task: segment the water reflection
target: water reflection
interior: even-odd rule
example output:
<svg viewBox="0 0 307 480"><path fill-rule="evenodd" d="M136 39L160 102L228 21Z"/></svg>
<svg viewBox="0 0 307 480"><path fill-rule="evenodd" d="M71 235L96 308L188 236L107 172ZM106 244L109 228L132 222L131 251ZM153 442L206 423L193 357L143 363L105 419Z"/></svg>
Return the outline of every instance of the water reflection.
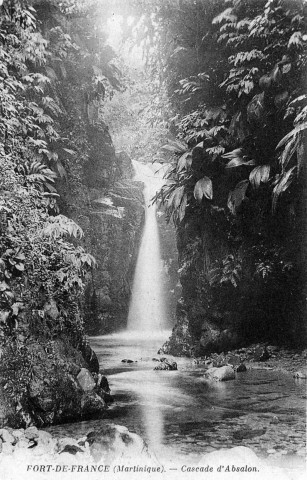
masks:
<svg viewBox="0 0 307 480"><path fill-rule="evenodd" d="M159 357L156 352L170 332L161 333L150 339L147 334L123 332L121 334L92 338L91 342L108 377L115 402L109 413L115 423L123 424L133 431L141 435L159 457L177 458L183 455L198 456L215 449L247 444L259 454L267 456L267 450L274 448L294 452L300 449L305 440L305 427L304 423L305 409L305 386L297 382L289 375L268 371L248 371L237 376L235 381L225 382L209 382L205 380L202 370L192 365L192 360L177 357L178 371L153 371L157 363L152 359ZM261 428L264 433L259 437L245 438L246 431L251 432ZM122 363L121 359L132 359L134 363ZM243 437L234 433L243 429ZM293 430L297 436L291 437Z"/></svg>

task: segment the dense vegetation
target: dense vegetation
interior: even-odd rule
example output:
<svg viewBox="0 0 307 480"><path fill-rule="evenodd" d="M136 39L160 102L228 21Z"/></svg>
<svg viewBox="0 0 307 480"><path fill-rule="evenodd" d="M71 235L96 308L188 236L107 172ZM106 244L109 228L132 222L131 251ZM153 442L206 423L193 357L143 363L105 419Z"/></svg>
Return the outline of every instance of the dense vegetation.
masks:
<svg viewBox="0 0 307 480"><path fill-rule="evenodd" d="M163 149L173 161L167 176L168 182L157 197L165 205L167 214L177 226L184 304L173 344L184 334L187 318L189 329L187 339L193 343L200 340L201 351L230 346L248 340L264 339L271 341L300 343L305 341L303 316L305 311L304 281L305 255L304 243L306 210L305 177L307 95L305 87L306 69L306 7L302 1L271 0L267 1L240 0L214 1L198 1L192 3L187 1L138 2L144 14L139 38L147 45L149 69L159 77L164 89L168 92L170 133L177 135Z"/></svg>
<svg viewBox="0 0 307 480"><path fill-rule="evenodd" d="M1 173L0 204L0 394L25 424L27 415L41 424L60 420L44 404L39 415L28 399L41 397L41 390L66 392L74 390L64 372L71 376L71 367L64 358L79 359L77 351L85 355L84 318L90 318L93 333L122 326L127 312L135 249L143 216L139 186L133 184L131 162L125 154L116 155L108 129L109 124L117 145L137 159L170 163L165 185L155 199L164 205L167 217L176 227L183 298L177 309L177 325L167 348L174 353L205 353L260 339L274 342L305 343L303 320L306 293L304 289L306 214L305 167L307 115L306 72L306 9L304 0L132 0L120 5L116 2L79 0L0 0L0 151ZM123 16L123 37L144 50L147 75L127 69L107 43L103 26L115 7Z"/></svg>
<svg viewBox="0 0 307 480"><path fill-rule="evenodd" d="M115 227L105 222L102 252L93 240L94 234L87 215L91 208L90 195L94 198L110 190L120 175L120 167L106 124L99 119L99 111L105 100L121 87L121 74L116 65L115 54L107 44L103 29L106 18L102 3L85 1L31 1L7 0L0 4L0 151L1 173L0 208L1 227L0 238L0 306L1 404L7 403L12 423L27 422L29 415L41 424L73 417L78 393L70 377L68 357L83 366L82 359L77 352L81 351L85 359L90 354L84 341L84 315L92 313L92 300L96 276L106 298L109 291L100 277L107 275L105 263L96 269L96 261L91 252L108 261L109 231ZM74 396L74 408L64 414L64 405L57 405L65 395ZM56 395L54 413L48 403L50 395ZM34 405L41 398L47 405ZM85 287L91 292L84 296ZM93 222L100 227L96 218Z"/></svg>

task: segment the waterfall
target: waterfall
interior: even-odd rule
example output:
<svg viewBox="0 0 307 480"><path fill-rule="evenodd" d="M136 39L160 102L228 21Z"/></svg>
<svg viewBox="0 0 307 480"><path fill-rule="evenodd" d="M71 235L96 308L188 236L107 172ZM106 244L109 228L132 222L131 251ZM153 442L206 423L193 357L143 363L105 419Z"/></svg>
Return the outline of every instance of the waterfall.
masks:
<svg viewBox="0 0 307 480"><path fill-rule="evenodd" d="M136 173L135 180L142 181L145 185L143 193L145 202L145 221L143 233L134 276L133 286L128 318L128 331L137 331L145 333L157 333L167 327L167 318L165 302L165 298L163 290L163 280L164 272L160 252L160 245L157 218L156 217L156 204L151 205L150 201L155 194L162 186L164 182L162 177L162 173L158 174L157 170L160 165L156 164L144 164L134 161L133 165Z"/></svg>

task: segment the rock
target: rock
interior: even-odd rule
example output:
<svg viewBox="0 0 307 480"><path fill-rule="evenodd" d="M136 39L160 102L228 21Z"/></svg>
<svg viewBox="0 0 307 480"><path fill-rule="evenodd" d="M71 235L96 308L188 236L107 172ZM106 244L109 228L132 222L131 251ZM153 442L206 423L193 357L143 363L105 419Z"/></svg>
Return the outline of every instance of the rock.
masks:
<svg viewBox="0 0 307 480"><path fill-rule="evenodd" d="M77 446L73 445L66 445L62 451L61 450L60 454L68 453L74 455L75 455L79 452L84 452L84 450Z"/></svg>
<svg viewBox="0 0 307 480"><path fill-rule="evenodd" d="M270 354L266 347L256 347L255 351L254 352L254 361L258 362L263 362L269 359L270 358Z"/></svg>
<svg viewBox="0 0 307 480"><path fill-rule="evenodd" d="M16 448L21 449L29 448L29 440L28 440L25 438L21 439L19 439L16 445ZM37 443L34 444L37 445Z"/></svg>
<svg viewBox="0 0 307 480"><path fill-rule="evenodd" d="M105 424L87 434L87 442L88 442L91 454L95 462L99 462L103 458L104 462L111 463L119 458L125 458L126 461L130 459L133 463L137 457L138 462L149 460L148 449L144 441L137 434L131 433L126 427L115 425Z"/></svg>
<svg viewBox="0 0 307 480"><path fill-rule="evenodd" d="M12 454L14 450L14 448L12 444L8 442L4 442L2 445L2 453L5 454Z"/></svg>
<svg viewBox="0 0 307 480"><path fill-rule="evenodd" d="M157 362L159 362L159 359L155 358L152 358L152 361Z"/></svg>
<svg viewBox="0 0 307 480"><path fill-rule="evenodd" d="M81 369L82 368L78 365L74 363L70 363L68 367L68 371L71 375L76 376L80 373Z"/></svg>
<svg viewBox="0 0 307 480"><path fill-rule="evenodd" d="M6 443L11 444L15 443L16 440L14 436L6 429L0 429L0 436L3 442Z"/></svg>
<svg viewBox="0 0 307 480"><path fill-rule="evenodd" d="M233 367L229 365L225 366L216 368L213 367L208 369L205 374L205 377L213 380L220 381L226 381L235 379L235 372Z"/></svg>
<svg viewBox="0 0 307 480"><path fill-rule="evenodd" d="M227 363L226 358L224 354L221 354L219 355L213 359L212 363L213 367L221 367L226 365Z"/></svg>
<svg viewBox="0 0 307 480"><path fill-rule="evenodd" d="M124 359L120 362L125 363L134 363L133 360L129 359Z"/></svg>
<svg viewBox="0 0 307 480"><path fill-rule="evenodd" d="M160 363L153 369L156 370L168 370L170 371L177 370L177 363L175 362L170 362L166 359L168 358L162 358L164 359L160 359Z"/></svg>
<svg viewBox="0 0 307 480"><path fill-rule="evenodd" d="M39 434L38 441L40 444L47 444L53 440L53 438L51 434L50 433L43 430L39 430Z"/></svg>
<svg viewBox="0 0 307 480"><path fill-rule="evenodd" d="M93 390L96 385L92 375L91 374L87 369L83 368L82 368L77 376L77 380L80 386L84 392L89 392Z"/></svg>
<svg viewBox="0 0 307 480"><path fill-rule="evenodd" d="M232 354L226 356L227 364L234 366L239 366L241 364L241 360L240 355Z"/></svg>
<svg viewBox="0 0 307 480"><path fill-rule="evenodd" d="M87 363L89 367L90 372L92 372L99 373L99 363L98 358L96 354L87 342L83 342L80 349L83 357Z"/></svg>
<svg viewBox="0 0 307 480"><path fill-rule="evenodd" d="M109 393L110 393L110 389L108 381L106 376L99 374L97 384L97 386L101 388L104 392Z"/></svg>
<svg viewBox="0 0 307 480"><path fill-rule="evenodd" d="M100 397L101 396L106 403L112 403L114 400L112 396L110 394L110 389L109 384L107 379L104 375L100 374L98 375L97 384L97 388L96 390Z"/></svg>
<svg viewBox="0 0 307 480"><path fill-rule="evenodd" d="M245 364L242 363L240 364L236 367L236 372L246 372L247 370L247 368Z"/></svg>
<svg viewBox="0 0 307 480"><path fill-rule="evenodd" d="M97 394L92 392L88 393L86 393L82 396L81 401L81 413L82 417L87 417L85 418L96 416L100 414L106 410L106 404L104 400Z"/></svg>
<svg viewBox="0 0 307 480"><path fill-rule="evenodd" d="M12 431L12 435L16 438L14 439L19 439L24 436L24 430L20 429L16 429Z"/></svg>
<svg viewBox="0 0 307 480"><path fill-rule="evenodd" d="M30 439L28 440L33 440L39 437L39 433L37 428L35 426L31 426L26 429L24 434L25 438Z"/></svg>
<svg viewBox="0 0 307 480"><path fill-rule="evenodd" d="M303 379L307 379L307 368L305 367L294 373L293 377L296 378Z"/></svg>

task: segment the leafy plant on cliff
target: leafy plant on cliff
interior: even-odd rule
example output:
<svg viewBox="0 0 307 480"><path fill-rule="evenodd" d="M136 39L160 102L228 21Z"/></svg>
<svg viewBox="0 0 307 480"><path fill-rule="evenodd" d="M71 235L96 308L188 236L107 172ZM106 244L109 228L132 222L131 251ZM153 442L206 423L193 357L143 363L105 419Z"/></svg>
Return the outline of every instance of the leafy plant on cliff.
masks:
<svg viewBox="0 0 307 480"><path fill-rule="evenodd" d="M199 283L203 282L203 301L200 295L195 299L203 306L210 291L217 289L217 295L207 314L220 304L221 310L227 310L226 304L221 305L224 290L231 309L239 305L241 317L252 321L249 304L259 303L265 289L270 292L271 299L257 315L284 326L288 321L287 316L294 316L293 324L298 326L302 313L286 295L282 303L283 291L291 291L301 309L303 292L299 284L302 273L300 262L301 246L297 241L303 229L304 167L306 120L306 101L304 83L306 72L306 30L304 1L296 1L289 4L280 0L258 2L232 1L205 5L203 1L195 2L196 16L185 1L180 6L158 3L156 18L165 44L157 46L158 56L164 60L164 67L160 72L177 113L173 120L176 124L178 140L169 142L163 149L168 151L171 165L166 176L166 184L156 198L164 203L169 217L174 220L180 234L186 241L181 254L182 262L194 235L202 237L202 244L196 248L203 259L189 268L191 277L198 271ZM190 55L188 75L183 58ZM252 283L257 276L257 287L252 294ZM232 288L233 303L227 288ZM192 294L186 286L187 295ZM167 16L162 15L167 8Z"/></svg>

